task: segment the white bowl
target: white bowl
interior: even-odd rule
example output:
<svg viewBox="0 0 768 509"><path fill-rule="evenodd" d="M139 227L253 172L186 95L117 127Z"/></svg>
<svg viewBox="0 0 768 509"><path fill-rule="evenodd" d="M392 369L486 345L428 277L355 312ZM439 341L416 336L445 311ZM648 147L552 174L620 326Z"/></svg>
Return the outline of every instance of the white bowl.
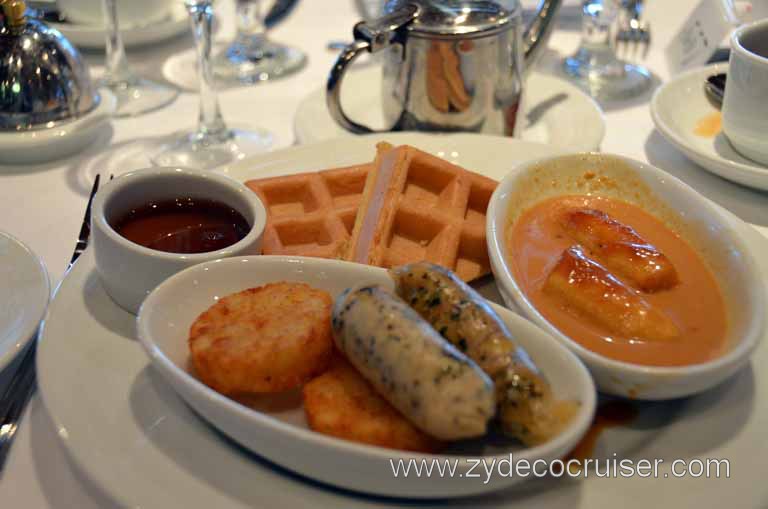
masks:
<svg viewBox="0 0 768 509"><path fill-rule="evenodd" d="M652 400L669 399L698 393L719 384L743 367L763 334L765 301L764 282L744 239L729 224L729 220L711 203L686 184L653 166L619 156L594 153L586 153L537 160L517 166L500 184L492 196L487 213L487 240L492 269L503 298L508 305L518 308L535 323L553 335L580 357L589 368L600 391L619 396ZM723 293L729 316L728 351L721 356L705 363L676 367L653 367L619 361L592 352L562 333L539 313L517 283L507 263L508 255L505 239L506 228L520 213L546 198L562 195L584 194L591 185L582 178L587 170L609 177L616 186L591 189L591 193L620 199L640 206L663 220L681 234L703 257L713 270Z"/></svg>
<svg viewBox="0 0 768 509"><path fill-rule="evenodd" d="M165 279L179 271L195 264L231 256L259 254L267 215L265 207L256 195L241 183L223 175L209 171L169 167L163 168L159 167L139 170L123 174L102 186L94 199L91 224L93 233L92 240L98 274L106 291L117 304L128 311L135 314L146 296ZM230 206L241 213L251 228L243 239L223 249L207 252L190 254L165 252L144 247L125 238L115 231L111 224L132 209L154 201L170 200L188 196L216 201Z"/></svg>
<svg viewBox="0 0 768 509"><path fill-rule="evenodd" d="M493 305L498 312L550 381L557 396L581 402L579 410L571 425L551 442L528 449L511 443L504 445L482 441L465 444L460 456L416 454L353 443L310 431L300 404L281 411L255 411L216 392L202 383L189 370L188 329L199 314L215 303L219 297L274 281L299 281L327 291L334 297L348 287L366 283L380 284L393 289L393 283L384 269L346 262L313 258L274 256L255 256L220 260L198 265L177 274L160 285L144 302L137 320L138 336L156 369L199 414L226 434L250 450L286 468L317 480L351 490L387 496L410 497L449 497L469 495L501 489L525 479L519 476L503 477L496 473L487 484L483 475L479 478L466 475L471 467L470 457L505 460L513 453L516 460L560 459L571 450L588 429L594 412L596 395L593 383L586 369L576 357L548 334L506 309ZM394 478L390 463L401 458L458 459L457 474L454 478L403 476Z"/></svg>

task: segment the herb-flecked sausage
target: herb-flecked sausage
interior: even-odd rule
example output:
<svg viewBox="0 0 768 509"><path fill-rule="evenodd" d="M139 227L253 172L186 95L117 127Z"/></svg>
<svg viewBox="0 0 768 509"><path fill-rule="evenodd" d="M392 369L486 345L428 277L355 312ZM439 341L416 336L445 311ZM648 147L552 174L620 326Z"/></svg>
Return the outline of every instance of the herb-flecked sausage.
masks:
<svg viewBox="0 0 768 509"><path fill-rule="evenodd" d="M506 325L481 296L447 269L427 262L419 262L390 270L395 281L397 294L434 327L442 336L477 363L494 381L499 409L498 416L503 431L529 445L545 442L559 432L575 413L576 404L569 401L556 401L548 383L525 351L514 343Z"/></svg>
<svg viewBox="0 0 768 509"><path fill-rule="evenodd" d="M487 375L473 362L446 341L423 319L397 296L378 286L366 286L345 291L336 300L332 316L333 337L338 348L379 393L421 430L441 440L454 440L485 435L488 421L494 416L496 408L493 384Z"/></svg>

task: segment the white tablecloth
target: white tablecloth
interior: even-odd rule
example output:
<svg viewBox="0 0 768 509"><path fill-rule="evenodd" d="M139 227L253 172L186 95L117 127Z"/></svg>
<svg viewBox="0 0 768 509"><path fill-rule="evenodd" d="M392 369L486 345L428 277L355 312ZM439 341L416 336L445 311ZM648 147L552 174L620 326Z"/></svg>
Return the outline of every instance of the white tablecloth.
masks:
<svg viewBox="0 0 768 509"><path fill-rule="evenodd" d="M29 245L44 260L54 283L60 280L74 246L93 175L100 170L93 165L113 146L124 147L133 140L162 135L193 126L196 120L198 99L195 94L183 93L170 107L137 118L114 121L110 139L106 136L83 154L64 161L37 167L0 167L0 230L9 232ZM221 104L226 120L234 126L258 125L270 129L278 138L275 149L293 144L293 114L301 98L323 82L336 55L325 48L328 41L349 39L356 17L352 0L304 0L294 14L273 32L274 39L292 43L307 52L310 62L299 74L271 83L228 90L221 94ZM76 508L80 509L112 507L114 503L95 486L90 486L73 471L39 397L35 396L28 407L0 484L0 506L7 508ZM768 231L768 195L736 185L711 175L689 162L654 130L649 111L647 95L606 111L607 133L601 149L652 163L681 178L705 195L747 221L763 227L763 233ZM693 7L692 0L671 2L649 0L646 14L653 27L653 44L645 63L662 81L668 77L662 49ZM162 80L162 66L167 57L191 47L191 36L183 36L165 44L128 53L132 64L142 75ZM561 56L573 51L579 40L578 9L568 2L565 15L550 43L551 50L539 65L552 69ZM226 39L232 35L232 4L221 1L217 7L220 23L217 39ZM90 53L87 58L95 67L101 64L102 56ZM10 370L0 373L0 390L6 385Z"/></svg>

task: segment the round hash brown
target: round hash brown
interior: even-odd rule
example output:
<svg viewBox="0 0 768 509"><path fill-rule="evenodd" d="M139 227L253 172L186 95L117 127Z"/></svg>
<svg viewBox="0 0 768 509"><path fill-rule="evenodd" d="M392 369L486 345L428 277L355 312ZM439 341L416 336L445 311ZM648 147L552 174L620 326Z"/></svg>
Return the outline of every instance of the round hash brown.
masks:
<svg viewBox="0 0 768 509"><path fill-rule="evenodd" d="M221 393L228 395L279 392L297 387L326 369L332 350L332 341L330 321L332 299L328 293L301 283L280 282L246 290L222 298L198 317L191 327L189 341L192 363L198 377L206 384Z"/></svg>
<svg viewBox="0 0 768 509"><path fill-rule="evenodd" d="M304 408L309 426L315 431L348 440L387 448L427 453L437 451L440 447L441 443L418 429L380 395L339 352L335 352L327 371L305 385L302 392Z"/></svg>

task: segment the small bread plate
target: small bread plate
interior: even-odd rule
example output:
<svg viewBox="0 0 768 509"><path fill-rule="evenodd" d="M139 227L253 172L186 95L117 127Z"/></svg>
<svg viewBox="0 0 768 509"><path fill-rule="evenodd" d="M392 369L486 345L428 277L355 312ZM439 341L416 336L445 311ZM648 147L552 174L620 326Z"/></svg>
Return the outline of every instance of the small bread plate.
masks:
<svg viewBox="0 0 768 509"><path fill-rule="evenodd" d="M527 78L523 96L523 128L520 136L522 140L550 144L573 151L585 151L598 150L605 134L605 124L602 110L594 101L575 86L564 80L542 73L531 73ZM346 111L352 119L375 128L385 128L381 107L381 68L377 66L368 66L349 73L342 91L342 98ZM299 143L306 144L352 134L345 130L334 121L327 109L325 87L321 87L308 94L299 105L294 120L294 131ZM344 90L355 92L345 94Z"/></svg>
<svg viewBox="0 0 768 509"><path fill-rule="evenodd" d="M0 285L0 372L32 341L47 307L50 295L50 286L47 272L42 262L29 248L7 233L0 232Z"/></svg>
<svg viewBox="0 0 768 509"><path fill-rule="evenodd" d="M178 5L174 5L168 15L160 20L145 24L137 25L121 26L120 31L125 47L138 47L158 43L180 35L189 29L188 15L182 4L178 2ZM107 34L103 26L67 22L60 23L50 23L50 26L57 29L76 46L86 49L101 49L105 47Z"/></svg>
<svg viewBox="0 0 768 509"><path fill-rule="evenodd" d="M728 180L747 186L762 190L768 190L768 168L743 156L736 151L722 132L720 110L711 104L705 95L704 84L709 76L727 72L728 64L715 64L706 67L685 72L665 83L655 92L651 102L651 114L656 127L663 136L690 159L708 171Z"/></svg>
<svg viewBox="0 0 768 509"><path fill-rule="evenodd" d="M19 132L0 132L0 164L29 164L40 163L66 157L80 151L91 143L97 138L97 134L111 119L116 109L116 98L109 90L102 88L98 91L100 96L98 105L90 112L75 120L64 122L48 127Z"/></svg>
<svg viewBox="0 0 768 509"><path fill-rule="evenodd" d="M346 443L301 428L301 414L292 409L278 416L260 414L208 391L187 374L180 343L156 343L162 355L152 361L137 338L136 317L119 308L105 293L96 272L92 249L88 249L71 269L57 291L44 322L37 358L41 397L59 438L79 471L122 506L262 508L311 506L331 509L412 507L415 501L403 497L416 491L464 489L463 478L446 483L439 474L422 475L418 481L387 471L374 480L354 468L390 452L383 449ZM755 349L749 363L722 384L691 397L665 401L641 401L601 397L597 407L597 421L577 448L582 456L601 460L600 473L608 461L626 459L639 468L634 476L597 477L594 468L583 469L576 477L548 475L489 493L455 501L421 501L418 505L502 508L527 506L553 509L583 507L709 506L713 500L731 500L740 507L757 507L768 498L768 486L763 481L768 455L761 454L768 409L768 373L752 367L768 363L768 344L763 340ZM512 139L473 135L438 135L395 133L386 135L349 137L286 149L243 161L226 172L239 182L370 162L378 141L411 145L501 182L519 163L565 154L555 147ZM768 282L768 239L724 210L728 227L738 233L760 266L759 280ZM211 303L209 293L185 292L191 309L155 309L156 318L189 317ZM234 287L225 287L229 278L211 281L203 274L197 280L225 292L261 282L258 272L245 269ZM320 280L319 272L306 272L296 277L328 289L339 289L356 276L345 273L344 280ZM443 458L461 457L479 462L477 469L484 469L481 459L500 452L495 449L454 451ZM502 304L493 278L485 276L475 288L492 301ZM718 479L713 469L706 480L698 467L709 459L728 460L729 479L721 462ZM647 477L642 459L658 466L658 475ZM325 468L321 478L305 471L320 463ZM165 338L180 340L188 323L179 322L177 335ZM350 486L351 490L330 487L335 478ZM491 469L507 473L506 462L497 462ZM359 491L370 489L387 497L361 495ZM617 404L628 417L616 422ZM376 272L361 267L360 280ZM488 483L507 483L494 475ZM686 466L694 475L679 475ZM327 451L320 458L308 451ZM236 435L238 430L254 435Z"/></svg>

